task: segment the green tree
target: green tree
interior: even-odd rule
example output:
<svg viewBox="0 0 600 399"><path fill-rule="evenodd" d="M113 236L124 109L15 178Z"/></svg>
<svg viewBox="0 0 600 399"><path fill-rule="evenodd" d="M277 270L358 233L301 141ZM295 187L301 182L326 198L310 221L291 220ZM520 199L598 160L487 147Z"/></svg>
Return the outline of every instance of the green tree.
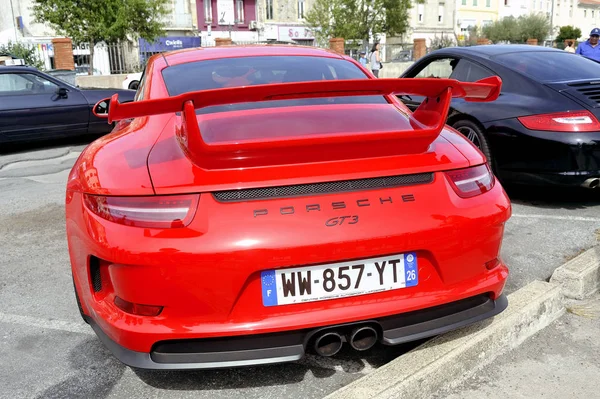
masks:
<svg viewBox="0 0 600 399"><path fill-rule="evenodd" d="M442 32L442 34L439 38L436 34L431 40L430 49L435 50L450 47L457 45L456 44L453 37L445 35Z"/></svg>
<svg viewBox="0 0 600 399"><path fill-rule="evenodd" d="M521 32L518 20L514 16L509 16L496 21L482 28L482 32L485 37L495 43L500 42L516 42L520 41Z"/></svg>
<svg viewBox="0 0 600 399"><path fill-rule="evenodd" d="M527 16L521 16L518 20L520 31L520 37L523 42L530 38L537 39L538 43L542 43L549 35L551 29L551 25L548 17L544 14L538 13L540 14L531 14Z"/></svg>
<svg viewBox="0 0 600 399"><path fill-rule="evenodd" d="M500 42L525 42L530 38L536 38L538 42L542 42L547 38L551 28L550 22L546 16L542 14L531 14L526 16L522 16L517 19L512 16L506 17L484 27L482 31L485 37L495 43Z"/></svg>
<svg viewBox="0 0 600 399"><path fill-rule="evenodd" d="M381 34L388 36L394 36L404 34L408 27L408 13L412 5L412 0L316 0L306 16L307 25L313 29L316 37L321 43L333 37L340 37L350 40L368 40L372 35ZM425 0L418 0L419 4Z"/></svg>
<svg viewBox="0 0 600 399"><path fill-rule="evenodd" d="M163 18L167 12L166 5L170 0L34 0L32 9L36 22L47 23L59 33L71 38L75 43L89 43L90 51L90 74L92 74L94 49L95 44L100 42L113 43L130 38L136 39L140 37L149 41L153 41L163 33Z"/></svg>
<svg viewBox="0 0 600 399"><path fill-rule="evenodd" d="M582 33L580 29L569 25L568 26L564 26L560 27L559 32L555 39L557 43L562 43L566 40L572 39L576 40L582 36Z"/></svg>
<svg viewBox="0 0 600 399"><path fill-rule="evenodd" d="M38 69L44 69L44 63L40 58L34 46L18 42L14 43L10 42L6 45L0 45L0 54L4 54L11 55L19 59L23 59L27 65L32 66Z"/></svg>

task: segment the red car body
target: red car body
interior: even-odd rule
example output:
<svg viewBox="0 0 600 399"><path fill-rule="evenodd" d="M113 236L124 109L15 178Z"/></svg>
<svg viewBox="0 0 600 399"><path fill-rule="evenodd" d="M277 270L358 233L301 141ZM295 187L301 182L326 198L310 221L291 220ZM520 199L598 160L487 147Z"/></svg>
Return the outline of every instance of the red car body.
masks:
<svg viewBox="0 0 600 399"><path fill-rule="evenodd" d="M354 60L325 50L291 46L258 46L185 50L152 57L148 62L135 102L121 104L113 97L106 118L119 121L112 133L87 146L71 171L66 190L66 225L75 291L82 315L118 359L133 367L167 369L227 367L299 360L308 350L331 356L346 342L359 351L378 343L392 345L439 334L497 314L508 305L502 291L509 271L499 256L505 223L512 212L507 196L486 165L484 156L464 137L444 125L451 97L459 96L471 101L490 101L498 96L501 82L494 78L473 84L441 79L376 79ZM194 82L208 77L183 73L175 67L197 68L211 61L230 65L275 57L290 68L266 84L249 81L253 72L237 66L211 73L214 83L224 87L192 91L172 94L164 77ZM286 83L285 77L299 62L320 65L359 78ZM428 95L420 109L412 113L394 96L399 93ZM314 103L272 107L273 102L316 99ZM351 100L368 94L373 101Z"/></svg>

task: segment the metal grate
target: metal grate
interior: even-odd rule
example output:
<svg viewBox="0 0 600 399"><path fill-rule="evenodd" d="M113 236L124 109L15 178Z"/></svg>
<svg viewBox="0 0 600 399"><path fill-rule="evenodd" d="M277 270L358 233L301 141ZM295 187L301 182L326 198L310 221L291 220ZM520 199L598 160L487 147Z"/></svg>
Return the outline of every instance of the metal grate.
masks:
<svg viewBox="0 0 600 399"><path fill-rule="evenodd" d="M595 82L579 83L571 84L568 86L576 87L577 91L590 100L596 103L600 103L600 82L594 81Z"/></svg>
<svg viewBox="0 0 600 399"><path fill-rule="evenodd" d="M385 188L430 183L433 181L433 173L419 173L421 174L404 175L385 177L341 181L320 183L273 187L251 189L233 190L214 192L213 195L217 201L224 202L233 202L249 200L292 197L319 194L323 194Z"/></svg>
<svg viewBox="0 0 600 399"><path fill-rule="evenodd" d="M92 282L92 285L94 292L100 292L102 289L102 283L100 269L100 260L97 258L92 256L90 259L90 274Z"/></svg>

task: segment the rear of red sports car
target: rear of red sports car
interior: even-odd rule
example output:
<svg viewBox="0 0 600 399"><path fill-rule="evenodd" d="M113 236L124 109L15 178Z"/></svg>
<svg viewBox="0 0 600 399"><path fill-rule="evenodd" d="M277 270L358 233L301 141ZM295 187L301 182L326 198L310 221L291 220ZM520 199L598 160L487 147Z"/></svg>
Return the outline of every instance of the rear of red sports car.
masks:
<svg viewBox="0 0 600 399"><path fill-rule="evenodd" d="M228 367L299 360L309 351L330 357L346 345L364 351L376 344L393 345L442 333L497 314L508 305L502 291L509 272L499 256L504 227L511 210L508 198L488 168L481 153L460 135L443 126L451 97L463 97L471 101L491 101L498 95L500 81L466 84L448 80L375 79L356 62L327 51L297 47L206 48L172 53L150 59L134 103L109 102L108 121L119 120L114 131L86 148L71 171L66 194L67 235L77 300L84 318L118 359L134 367L160 369ZM413 93L428 97L418 110L411 114L394 95Z"/></svg>

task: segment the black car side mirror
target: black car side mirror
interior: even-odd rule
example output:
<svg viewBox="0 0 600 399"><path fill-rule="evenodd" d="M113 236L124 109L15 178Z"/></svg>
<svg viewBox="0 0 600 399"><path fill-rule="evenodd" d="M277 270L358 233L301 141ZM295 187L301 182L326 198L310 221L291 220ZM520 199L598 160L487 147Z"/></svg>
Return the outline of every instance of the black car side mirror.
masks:
<svg viewBox="0 0 600 399"><path fill-rule="evenodd" d="M93 109L93 113L96 117L103 118L108 118L108 114L111 98L106 98L99 101L94 105Z"/></svg>
<svg viewBox="0 0 600 399"><path fill-rule="evenodd" d="M61 98L67 98L68 96L68 91L67 89L63 87L60 87L56 90L56 94Z"/></svg>

